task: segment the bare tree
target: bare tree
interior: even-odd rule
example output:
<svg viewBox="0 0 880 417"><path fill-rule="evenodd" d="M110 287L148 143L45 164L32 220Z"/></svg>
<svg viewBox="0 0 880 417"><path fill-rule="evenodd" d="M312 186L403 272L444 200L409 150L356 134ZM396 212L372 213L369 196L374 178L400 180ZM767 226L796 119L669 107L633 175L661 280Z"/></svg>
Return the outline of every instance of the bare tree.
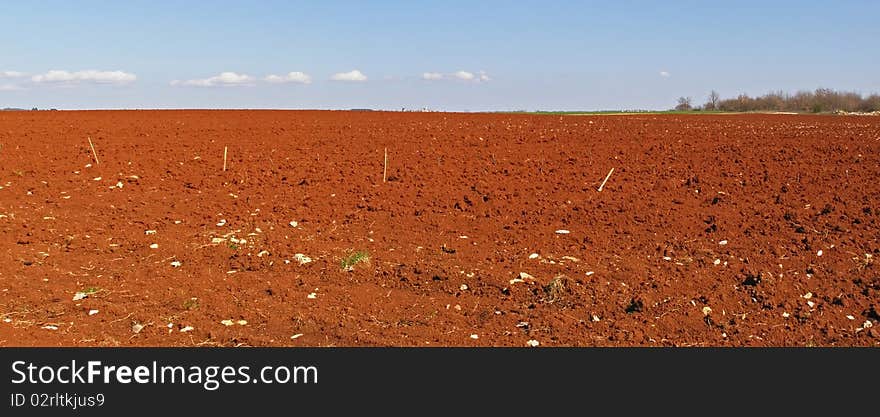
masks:
<svg viewBox="0 0 880 417"><path fill-rule="evenodd" d="M680 111L688 111L692 109L692 98L690 97L679 97L677 101L677 107L676 105L675 110Z"/></svg>
<svg viewBox="0 0 880 417"><path fill-rule="evenodd" d="M718 110L718 105L720 100L720 96L718 92L714 90L712 90L709 95L707 101L704 106L706 110Z"/></svg>

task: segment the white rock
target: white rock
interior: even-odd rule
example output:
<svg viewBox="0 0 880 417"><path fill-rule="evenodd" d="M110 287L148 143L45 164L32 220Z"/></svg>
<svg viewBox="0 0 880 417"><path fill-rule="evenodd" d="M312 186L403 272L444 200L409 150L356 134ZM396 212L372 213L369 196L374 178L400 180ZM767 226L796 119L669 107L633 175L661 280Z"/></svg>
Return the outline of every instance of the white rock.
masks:
<svg viewBox="0 0 880 417"><path fill-rule="evenodd" d="M221 219L216 225L219 227L225 226L224 225L228 222L225 219Z"/></svg>
<svg viewBox="0 0 880 417"><path fill-rule="evenodd" d="M673 259L670 257L666 256L665 255L662 259L666 261L670 261Z"/></svg>
<svg viewBox="0 0 880 417"><path fill-rule="evenodd" d="M214 238L212 238L212 244L218 244L223 242L227 239L216 237Z"/></svg>
<svg viewBox="0 0 880 417"><path fill-rule="evenodd" d="M851 315L847 315L846 318L850 320L855 320L855 317Z"/></svg>
<svg viewBox="0 0 880 417"><path fill-rule="evenodd" d="M262 257L270 254L267 250L261 250L257 255L258 257Z"/></svg>
<svg viewBox="0 0 880 417"><path fill-rule="evenodd" d="M460 290L462 291L466 291L468 288L469 287L465 284L463 284L460 286Z"/></svg>
<svg viewBox="0 0 880 417"><path fill-rule="evenodd" d="M316 299L317 297L316 293L313 292L307 295L308 300L309 299Z"/></svg>
<svg viewBox="0 0 880 417"><path fill-rule="evenodd" d="M588 271L587 273L586 271L586 276L590 276L594 274L594 271Z"/></svg>
<svg viewBox="0 0 880 417"><path fill-rule="evenodd" d="M46 325L41 327L43 328L41 329L52 330L57 330L58 328L57 326L51 325Z"/></svg>
<svg viewBox="0 0 880 417"><path fill-rule="evenodd" d="M298 227L298 222L296 221L290 221L289 224L290 226L295 228Z"/></svg>
<svg viewBox="0 0 880 417"><path fill-rule="evenodd" d="M813 308L815 305L815 303L811 301L807 301L808 306L811 308Z"/></svg>
<svg viewBox="0 0 880 417"><path fill-rule="evenodd" d="M4 318L3 320L5 323L9 323L12 322L12 319L8 318Z"/></svg>
<svg viewBox="0 0 880 417"><path fill-rule="evenodd" d="M193 330L195 329L191 326L185 326L179 331L182 332L188 332Z"/></svg>
<svg viewBox="0 0 880 417"><path fill-rule="evenodd" d="M521 279L526 280L534 280L534 277L527 273L523 272L522 271L519 275Z"/></svg>
<svg viewBox="0 0 880 417"><path fill-rule="evenodd" d="M88 315L91 316L96 314L100 311L96 309L93 309L88 311Z"/></svg>
<svg viewBox="0 0 880 417"><path fill-rule="evenodd" d="M862 328L864 328L864 329L873 327L873 323L869 320L867 320L863 323Z"/></svg>
<svg viewBox="0 0 880 417"><path fill-rule="evenodd" d="M724 245L728 244L728 241L726 240L722 240L717 243L720 245Z"/></svg>
<svg viewBox="0 0 880 417"><path fill-rule="evenodd" d="M823 251L822 250L818 250L817 255L817 256L821 256L823 255Z"/></svg>
<svg viewBox="0 0 880 417"><path fill-rule="evenodd" d="M72 300L75 301L81 300L85 298L89 295L83 292L76 292Z"/></svg>
<svg viewBox="0 0 880 417"><path fill-rule="evenodd" d="M144 327L145 326L139 323L134 323L131 328L133 333L137 334L141 332Z"/></svg>
<svg viewBox="0 0 880 417"><path fill-rule="evenodd" d="M530 347L536 347L540 345L539 341L532 339L533 340L529 340L525 343Z"/></svg>
<svg viewBox="0 0 880 417"><path fill-rule="evenodd" d="M221 323L222 324L225 326L230 326L234 325L234 324L233 320L225 319L227 320L222 320Z"/></svg>
<svg viewBox="0 0 880 417"><path fill-rule="evenodd" d="M564 229L560 229L555 231L556 234L568 234L571 232L569 231Z"/></svg>
<svg viewBox="0 0 880 417"><path fill-rule="evenodd" d="M177 268L175 267L180 267L182 265L180 261L176 261L176 260L170 263L171 266Z"/></svg>
<svg viewBox="0 0 880 417"><path fill-rule="evenodd" d="M791 315L787 312L783 312L782 315L782 317L787 318Z"/></svg>
<svg viewBox="0 0 880 417"><path fill-rule="evenodd" d="M248 322L245 320L238 320L236 323L239 325L247 325Z"/></svg>
<svg viewBox="0 0 880 417"><path fill-rule="evenodd" d="M529 255L529 259L536 259L540 257L541 256L537 253L533 253Z"/></svg>
<svg viewBox="0 0 880 417"><path fill-rule="evenodd" d="M717 265L721 264L721 260L719 259L715 259L713 262L713 264L717 266Z"/></svg>
<svg viewBox="0 0 880 417"><path fill-rule="evenodd" d="M301 333L297 333L299 334L295 334L290 337L290 339L296 339L303 336L303 334Z"/></svg>
<svg viewBox="0 0 880 417"><path fill-rule="evenodd" d="M594 314L593 316L592 314L592 321L595 322L599 322L601 320L600 317Z"/></svg>
<svg viewBox="0 0 880 417"><path fill-rule="evenodd" d="M312 262L311 258L303 254L299 253L298 253L294 255L294 259L300 263L301 265L306 264Z"/></svg>
<svg viewBox="0 0 880 417"><path fill-rule="evenodd" d="M480 337L476 334L472 334L471 333L470 338L475 340L479 338Z"/></svg>
<svg viewBox="0 0 880 417"><path fill-rule="evenodd" d="M93 178L94 181L98 181L102 180L102 177L97 177Z"/></svg>
<svg viewBox="0 0 880 417"><path fill-rule="evenodd" d="M120 181L118 181L116 185L116 187L121 189L122 187L123 189L123 183Z"/></svg>
<svg viewBox="0 0 880 417"><path fill-rule="evenodd" d="M702 313L706 316L708 316L710 313L711 315L712 310L709 306L706 306L702 308Z"/></svg>
<svg viewBox="0 0 880 417"><path fill-rule="evenodd" d="M146 230L145 233L145 235L153 235L157 233L157 231L155 230Z"/></svg>
<svg viewBox="0 0 880 417"><path fill-rule="evenodd" d="M148 246L152 249L156 249L160 246L159 245L155 243Z"/></svg>

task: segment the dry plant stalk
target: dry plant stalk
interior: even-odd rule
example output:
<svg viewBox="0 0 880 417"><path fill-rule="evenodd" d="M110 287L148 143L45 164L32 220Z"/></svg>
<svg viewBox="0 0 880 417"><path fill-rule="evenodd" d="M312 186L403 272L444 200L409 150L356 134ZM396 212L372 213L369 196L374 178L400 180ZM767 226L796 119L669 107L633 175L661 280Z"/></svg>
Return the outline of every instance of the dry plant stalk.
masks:
<svg viewBox="0 0 880 417"><path fill-rule="evenodd" d="M223 171L226 171L227 169L227 148L228 147L224 146L223 166Z"/></svg>
<svg viewBox="0 0 880 417"><path fill-rule="evenodd" d="M97 155L95 149L91 140L90 137L87 137L89 144L96 162L96 165L99 164L98 156Z"/></svg>
<svg viewBox="0 0 880 417"><path fill-rule="evenodd" d="M614 170L614 168L611 168L611 169L601 184L598 189L598 192L601 192L604 186L610 177Z"/></svg>
<svg viewBox="0 0 880 417"><path fill-rule="evenodd" d="M383 178L383 183L386 182L387 168L388 157L387 152L387 148L385 148L384 151L384 159Z"/></svg>

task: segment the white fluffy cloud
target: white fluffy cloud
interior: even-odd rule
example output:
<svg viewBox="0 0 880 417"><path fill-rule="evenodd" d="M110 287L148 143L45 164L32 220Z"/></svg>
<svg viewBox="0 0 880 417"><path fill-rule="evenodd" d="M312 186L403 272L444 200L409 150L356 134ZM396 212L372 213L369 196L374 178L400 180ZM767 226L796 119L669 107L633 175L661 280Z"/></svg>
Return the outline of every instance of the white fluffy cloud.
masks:
<svg viewBox="0 0 880 417"><path fill-rule="evenodd" d="M667 78L671 76L671 74L669 72L665 71L660 71L659 75L662 77Z"/></svg>
<svg viewBox="0 0 880 417"><path fill-rule="evenodd" d="M215 76L203 79L179 80L175 80L171 82L171 86L213 87L232 86L240 86L253 85L254 77L244 74L240 74L233 72L223 72Z"/></svg>
<svg viewBox="0 0 880 417"><path fill-rule="evenodd" d="M453 73L447 74L436 72L426 72L422 74L422 79L432 81L439 80L454 79L471 82L486 82L492 80L485 71L480 71L476 73L464 70L460 70Z"/></svg>
<svg viewBox="0 0 880 417"><path fill-rule="evenodd" d="M276 75L272 74L264 78L264 81L271 83L290 83L311 84L311 78L309 75L302 72L290 72L285 75Z"/></svg>
<svg viewBox="0 0 880 417"><path fill-rule="evenodd" d="M468 81L472 80L476 77L473 73L466 71L461 70L454 73L453 76L458 79Z"/></svg>
<svg viewBox="0 0 880 417"><path fill-rule="evenodd" d="M19 78L24 77L28 74L22 72L16 71L0 71L0 78Z"/></svg>
<svg viewBox="0 0 880 417"><path fill-rule="evenodd" d="M337 81L362 82L367 80L367 76L358 70L356 69L349 72L340 73L334 74L331 78L332 80Z"/></svg>
<svg viewBox="0 0 880 417"><path fill-rule="evenodd" d="M65 84L88 83L111 84L125 84L134 82L137 78L135 74L119 71L104 71L90 70L71 72L63 70L52 70L42 74L36 75L30 78L35 83L52 83Z"/></svg>

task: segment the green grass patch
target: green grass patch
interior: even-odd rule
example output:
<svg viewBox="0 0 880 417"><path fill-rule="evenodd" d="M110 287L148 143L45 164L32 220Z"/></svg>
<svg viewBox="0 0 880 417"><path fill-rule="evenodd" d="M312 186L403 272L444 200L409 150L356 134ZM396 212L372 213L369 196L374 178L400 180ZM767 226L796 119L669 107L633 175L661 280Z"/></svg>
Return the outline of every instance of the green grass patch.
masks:
<svg viewBox="0 0 880 417"><path fill-rule="evenodd" d="M355 251L357 252L352 252L342 258L340 264L341 269L349 271L353 270L354 266L359 263L365 262L369 262L370 256L367 251Z"/></svg>

